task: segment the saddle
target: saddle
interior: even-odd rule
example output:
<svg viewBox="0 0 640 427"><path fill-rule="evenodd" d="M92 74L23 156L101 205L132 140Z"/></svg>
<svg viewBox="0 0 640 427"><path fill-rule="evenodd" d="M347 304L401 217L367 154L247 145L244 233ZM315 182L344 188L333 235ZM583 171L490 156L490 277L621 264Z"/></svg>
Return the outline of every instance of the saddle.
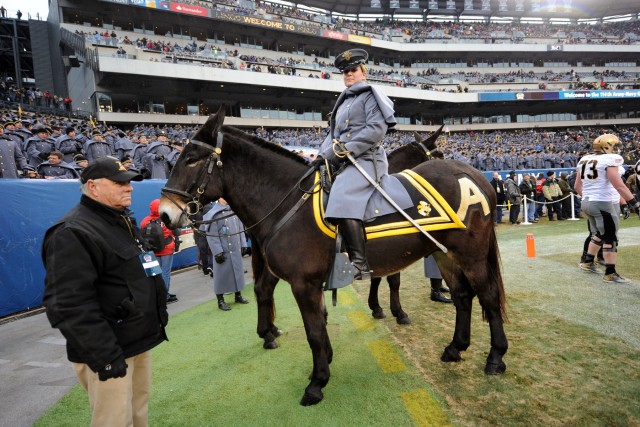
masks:
<svg viewBox="0 0 640 427"><path fill-rule="evenodd" d="M427 232L447 229L466 228L464 224L441 194L425 179L411 170L406 170L390 176L399 181L411 202L411 204L403 210ZM365 231L367 240L421 232L399 213L396 212L379 216L375 216L365 222ZM324 214L330 192L331 186L326 172L321 168L316 172L315 183L323 189L314 193L312 199L314 214L314 219L319 229L326 235L332 238L336 238L336 227L327 221ZM372 197L382 197L376 190Z"/></svg>

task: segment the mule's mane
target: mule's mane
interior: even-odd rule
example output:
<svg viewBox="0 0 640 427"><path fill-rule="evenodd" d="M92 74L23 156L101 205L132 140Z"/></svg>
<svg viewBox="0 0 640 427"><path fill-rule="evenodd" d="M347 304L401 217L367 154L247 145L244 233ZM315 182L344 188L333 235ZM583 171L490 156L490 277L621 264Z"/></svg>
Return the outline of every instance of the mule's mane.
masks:
<svg viewBox="0 0 640 427"><path fill-rule="evenodd" d="M387 154L388 158L401 153L411 148L419 151L424 154L425 153L424 148L424 146L418 142L414 141L411 141L398 147ZM425 156L426 158L426 153Z"/></svg>
<svg viewBox="0 0 640 427"><path fill-rule="evenodd" d="M254 144L294 160L301 164L306 165L308 164L304 158L296 154L291 151L281 147L276 144L267 141L256 135L253 135L235 127L228 125L224 125L221 130L232 135L241 137L250 141Z"/></svg>

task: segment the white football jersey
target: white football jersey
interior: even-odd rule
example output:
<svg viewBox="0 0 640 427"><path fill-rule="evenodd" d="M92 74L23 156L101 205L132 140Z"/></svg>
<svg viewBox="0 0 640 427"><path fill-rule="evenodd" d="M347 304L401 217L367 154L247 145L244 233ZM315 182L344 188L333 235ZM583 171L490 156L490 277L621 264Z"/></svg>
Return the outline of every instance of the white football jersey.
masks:
<svg viewBox="0 0 640 427"><path fill-rule="evenodd" d="M617 154L590 154L581 158L576 169L581 178L583 187L582 193L582 197L594 201L608 201L617 204L620 200L620 196L618 192L609 181L607 177L607 167L617 167L619 173L624 174L624 169L622 166L624 162L623 158Z"/></svg>

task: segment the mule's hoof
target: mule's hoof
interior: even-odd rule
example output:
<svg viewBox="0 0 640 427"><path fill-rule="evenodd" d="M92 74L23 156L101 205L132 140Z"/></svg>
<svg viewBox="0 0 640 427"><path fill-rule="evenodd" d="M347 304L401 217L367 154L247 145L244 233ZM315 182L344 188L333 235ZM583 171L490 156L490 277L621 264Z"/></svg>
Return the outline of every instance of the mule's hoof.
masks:
<svg viewBox="0 0 640 427"><path fill-rule="evenodd" d="M400 314L393 314L395 315L397 324L406 325L411 324L411 321L409 317L405 312L401 312Z"/></svg>
<svg viewBox="0 0 640 427"><path fill-rule="evenodd" d="M381 309L374 309L372 312L372 317L376 319L382 319L386 318L386 316L383 310Z"/></svg>
<svg viewBox="0 0 640 427"><path fill-rule="evenodd" d="M318 403L323 400L323 395L320 391L318 396L307 392L306 391L299 403L303 406L309 406L314 405Z"/></svg>
<svg viewBox="0 0 640 427"><path fill-rule="evenodd" d="M263 345L263 348L266 349L275 349L279 347L279 345L276 340L272 340L274 341L265 341Z"/></svg>
<svg viewBox="0 0 640 427"><path fill-rule="evenodd" d="M441 361L446 362L457 362L461 361L461 356L459 351L450 347L446 347L441 357Z"/></svg>
<svg viewBox="0 0 640 427"><path fill-rule="evenodd" d="M284 332L276 327L274 327L271 331L274 337L278 337L282 335L283 333Z"/></svg>
<svg viewBox="0 0 640 427"><path fill-rule="evenodd" d="M498 363L487 363L484 371L486 375L499 375L504 373L506 369L506 364L502 362Z"/></svg>

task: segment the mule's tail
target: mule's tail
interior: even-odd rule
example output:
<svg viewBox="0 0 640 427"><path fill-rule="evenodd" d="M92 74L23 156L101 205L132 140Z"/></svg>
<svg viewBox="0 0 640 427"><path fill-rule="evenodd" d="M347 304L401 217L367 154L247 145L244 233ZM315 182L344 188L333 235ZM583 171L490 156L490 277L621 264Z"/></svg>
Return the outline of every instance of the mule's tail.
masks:
<svg viewBox="0 0 640 427"><path fill-rule="evenodd" d="M488 263L489 272L488 273L490 283L498 287L493 290L498 292L500 309L500 314L502 322L507 322L508 320L506 310L506 299L501 271L501 262L497 238L495 230L495 226L492 225L489 240ZM486 315L483 309L483 320L486 320Z"/></svg>

